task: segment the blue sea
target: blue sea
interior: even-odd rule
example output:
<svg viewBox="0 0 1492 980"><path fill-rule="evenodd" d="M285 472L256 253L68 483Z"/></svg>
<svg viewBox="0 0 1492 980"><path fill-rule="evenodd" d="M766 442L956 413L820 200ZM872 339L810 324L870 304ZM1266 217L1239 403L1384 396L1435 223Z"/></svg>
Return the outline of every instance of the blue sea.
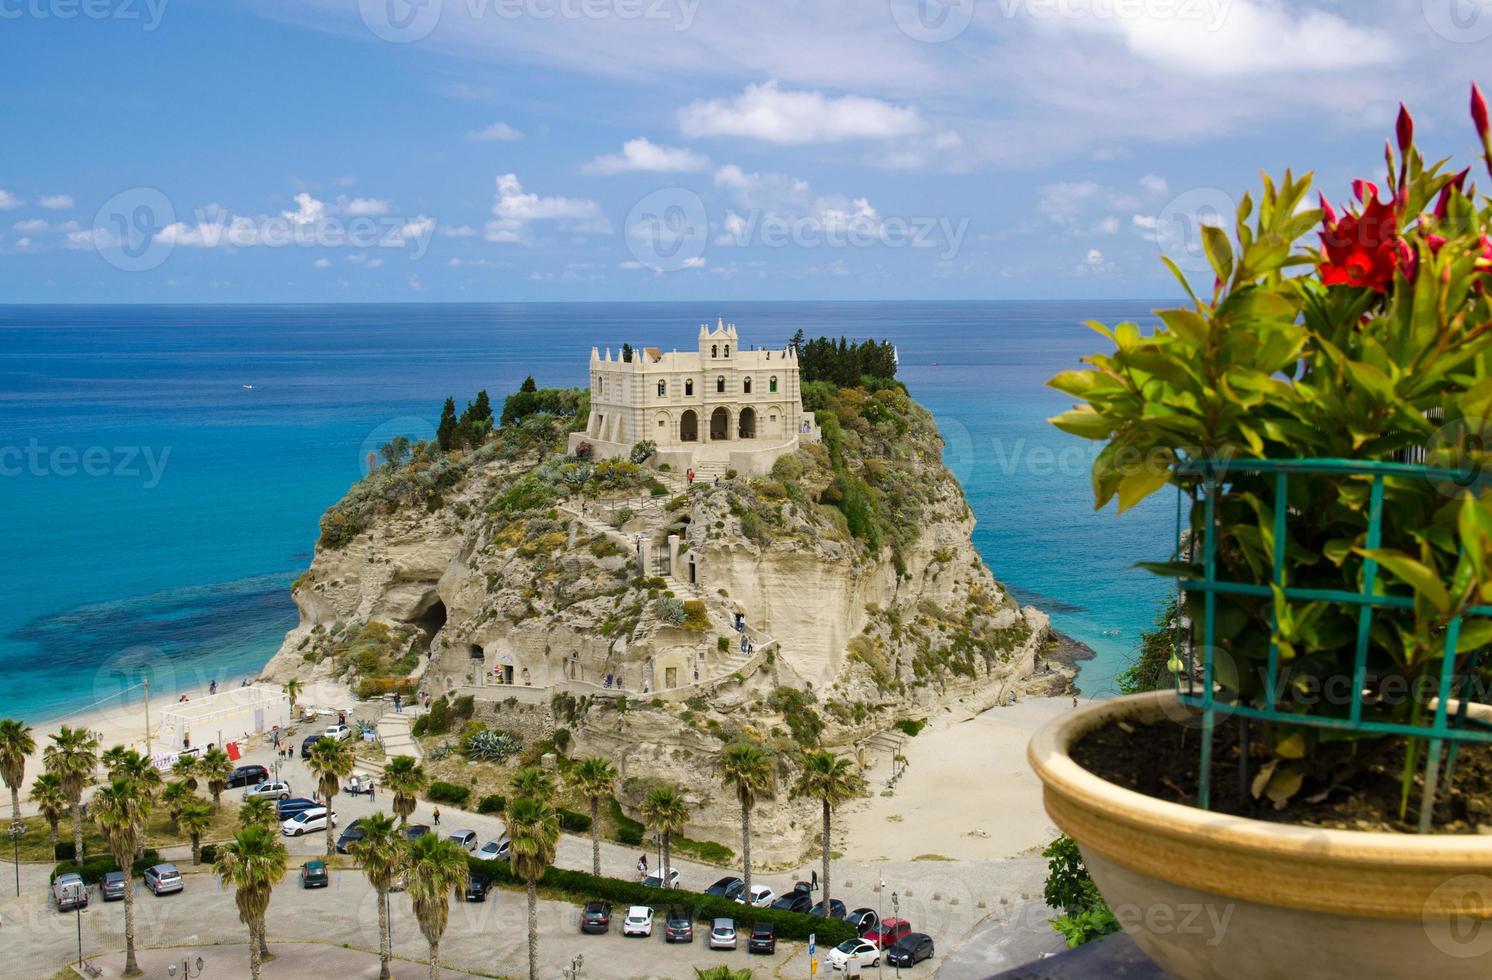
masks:
<svg viewBox="0 0 1492 980"><path fill-rule="evenodd" d="M1071 401L1043 383L1103 344L1083 320L1153 322L1150 302L887 303L763 302L717 308L701 303L628 304L0 307L0 645L0 713L38 722L131 698L142 675L159 694L254 674L297 620L288 585L310 563L320 515L363 473L369 453L395 434L430 437L445 395L463 402L485 387L497 400L531 373L542 386L584 384L591 346L693 347L699 324L722 316L738 325L743 344L780 345L793 334L891 338L899 348L902 381L936 416L947 442L946 461L963 483L978 521L974 544L1017 598L1048 610L1058 628L1093 647L1098 657L1083 666L1079 682L1088 693L1108 692L1165 591L1165 583L1131 567L1136 560L1166 557L1173 535L1174 501L1163 494L1125 515L1094 511L1087 471L1094 447L1045 423Z"/></svg>

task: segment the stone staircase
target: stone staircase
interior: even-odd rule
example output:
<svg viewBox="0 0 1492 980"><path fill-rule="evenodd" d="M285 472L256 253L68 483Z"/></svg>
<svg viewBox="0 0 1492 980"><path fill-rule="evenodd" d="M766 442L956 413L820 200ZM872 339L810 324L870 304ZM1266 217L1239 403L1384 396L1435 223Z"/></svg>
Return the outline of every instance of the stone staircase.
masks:
<svg viewBox="0 0 1492 980"><path fill-rule="evenodd" d="M390 711L385 713L377 720L376 731L385 753L385 760L401 754L412 756L418 761L422 760L422 752L411 731L413 721L419 715L410 711L397 713ZM374 776L381 776L384 767L383 763L372 760L359 760L358 767Z"/></svg>

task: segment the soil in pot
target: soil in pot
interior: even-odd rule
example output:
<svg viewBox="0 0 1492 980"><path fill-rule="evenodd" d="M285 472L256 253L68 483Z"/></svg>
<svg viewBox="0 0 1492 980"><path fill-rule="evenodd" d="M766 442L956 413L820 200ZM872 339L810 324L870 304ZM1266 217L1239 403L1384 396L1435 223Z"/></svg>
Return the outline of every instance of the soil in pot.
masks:
<svg viewBox="0 0 1492 980"><path fill-rule="evenodd" d="M1281 809L1267 799L1255 799L1249 788L1240 785L1239 772L1241 724L1236 720L1220 720L1214 736L1211 811L1266 821L1357 831L1416 832L1417 808L1423 789L1423 748L1405 818L1400 819L1401 782L1407 742L1397 739L1363 741L1343 764L1314 773ZM1124 720L1112 722L1083 736L1071 749L1071 758L1088 771L1112 783L1167 802L1195 806L1200 758L1200 724L1183 725L1169 719L1152 723ZM1434 832L1453 834L1492 834L1492 746L1462 745L1454 780L1448 790L1442 782L1437 802ZM1264 725L1251 723L1249 776L1257 774L1270 755L1259 735Z"/></svg>

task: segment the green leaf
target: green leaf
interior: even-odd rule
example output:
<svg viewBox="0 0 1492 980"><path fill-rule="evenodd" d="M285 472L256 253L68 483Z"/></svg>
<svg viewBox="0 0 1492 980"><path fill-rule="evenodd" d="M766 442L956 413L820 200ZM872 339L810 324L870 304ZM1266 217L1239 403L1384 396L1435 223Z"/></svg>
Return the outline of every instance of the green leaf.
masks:
<svg viewBox="0 0 1492 980"><path fill-rule="evenodd" d="M1451 606L1450 597L1437 572L1413 557L1390 549L1375 549L1353 548L1357 554L1377 561L1381 566L1412 587L1418 595L1423 597L1442 614L1447 613Z"/></svg>
<svg viewBox="0 0 1492 980"><path fill-rule="evenodd" d="M1151 455L1124 475L1118 484L1119 512L1124 512L1167 484L1170 478L1170 467L1176 457L1167 449Z"/></svg>
<svg viewBox="0 0 1492 980"><path fill-rule="evenodd" d="M1231 278L1233 266L1233 251L1226 233L1221 228L1205 224L1202 228L1202 237L1204 250L1218 279L1225 283Z"/></svg>

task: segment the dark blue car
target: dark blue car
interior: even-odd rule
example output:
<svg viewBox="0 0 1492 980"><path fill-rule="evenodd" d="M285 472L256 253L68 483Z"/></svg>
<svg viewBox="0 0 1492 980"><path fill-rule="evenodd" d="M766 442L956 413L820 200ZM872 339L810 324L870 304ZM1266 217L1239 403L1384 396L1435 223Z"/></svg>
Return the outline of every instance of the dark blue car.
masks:
<svg viewBox="0 0 1492 980"><path fill-rule="evenodd" d="M313 807L320 806L315 801L305 798L296 797L278 802L277 807L278 818L283 821Z"/></svg>

